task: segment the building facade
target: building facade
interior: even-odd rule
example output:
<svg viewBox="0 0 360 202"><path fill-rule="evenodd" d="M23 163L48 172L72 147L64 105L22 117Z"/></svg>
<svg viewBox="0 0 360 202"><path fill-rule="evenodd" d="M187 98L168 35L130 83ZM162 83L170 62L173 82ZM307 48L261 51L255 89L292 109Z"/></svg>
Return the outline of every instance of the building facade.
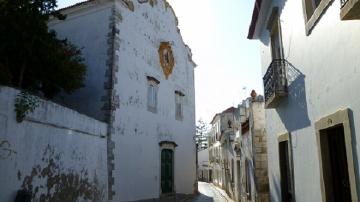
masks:
<svg viewBox="0 0 360 202"><path fill-rule="evenodd" d="M254 202L259 201L264 202L269 201L269 183L267 171L268 167L267 156L267 144L265 126L265 120L264 101L263 96L257 96L254 90L252 96L244 101L239 107L241 125L235 139L235 150L237 158L236 161L236 171L237 177L235 181L236 187L236 201L250 201Z"/></svg>
<svg viewBox="0 0 360 202"><path fill-rule="evenodd" d="M194 192L196 181L196 149L194 139L195 132L194 63L191 58L191 50L184 43L177 25L177 19L171 6L164 0L96 0L81 3L59 10L67 16L66 21L52 20L49 24L50 29L55 30L60 38L66 38L82 49L86 64L88 68L84 87L73 94L61 96L57 99L80 112L104 121L109 124L107 138L108 194L109 201L130 201L156 199L167 194L190 194Z"/></svg>
<svg viewBox="0 0 360 202"><path fill-rule="evenodd" d="M360 32L359 9L360 1L326 0L274 0L270 1L256 0L251 23L248 38L259 40L265 93L266 125L268 152L270 192L271 201L358 201L359 185L359 165L358 158L360 150L357 146L359 137L356 132L360 130L360 107L358 94L354 87L359 86L360 62L358 55L360 48L359 38Z"/></svg>
<svg viewBox="0 0 360 202"><path fill-rule="evenodd" d="M237 108L231 107L220 113L216 114L211 122L211 131L209 137L209 155L210 167L212 175L212 182L219 187L223 189L228 193L230 197L235 198L235 165L236 155L234 149L234 141L239 121Z"/></svg>
<svg viewBox="0 0 360 202"><path fill-rule="evenodd" d="M209 169L209 153L208 149L203 149L199 151L198 152L198 180L201 181L206 182L210 182L212 181L211 176L211 172Z"/></svg>

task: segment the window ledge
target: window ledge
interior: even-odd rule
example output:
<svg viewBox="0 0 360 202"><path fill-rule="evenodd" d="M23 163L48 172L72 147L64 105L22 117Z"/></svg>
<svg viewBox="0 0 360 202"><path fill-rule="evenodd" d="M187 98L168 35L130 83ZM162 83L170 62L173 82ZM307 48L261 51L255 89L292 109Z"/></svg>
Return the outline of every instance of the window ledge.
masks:
<svg viewBox="0 0 360 202"><path fill-rule="evenodd" d="M349 20L360 19L360 0L349 0L342 6L340 14L341 20Z"/></svg>
<svg viewBox="0 0 360 202"><path fill-rule="evenodd" d="M305 25L306 33L306 35L310 35L313 29L322 16L326 10L330 5L333 1L334 0L322 0L319 5L314 12L310 19L308 19Z"/></svg>
<svg viewBox="0 0 360 202"><path fill-rule="evenodd" d="M157 113L157 112L156 108L148 106L147 108L148 110L149 111L153 113Z"/></svg>

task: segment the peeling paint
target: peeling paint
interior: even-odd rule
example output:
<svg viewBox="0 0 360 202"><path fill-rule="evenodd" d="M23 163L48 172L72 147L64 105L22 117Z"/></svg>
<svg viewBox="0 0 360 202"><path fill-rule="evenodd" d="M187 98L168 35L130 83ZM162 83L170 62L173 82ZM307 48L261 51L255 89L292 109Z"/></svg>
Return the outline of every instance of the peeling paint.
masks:
<svg viewBox="0 0 360 202"><path fill-rule="evenodd" d="M14 155L18 153L13 149L12 148L10 143L8 142L10 141L5 140L1 140L0 143L0 159L6 159L10 158L14 153Z"/></svg>
<svg viewBox="0 0 360 202"><path fill-rule="evenodd" d="M153 5L157 5L157 0L149 0L150 5L153 7L155 6Z"/></svg>
<svg viewBox="0 0 360 202"><path fill-rule="evenodd" d="M105 187L100 185L95 172L92 180L91 180L87 169L83 168L78 172L72 169L66 169L62 167L61 157L61 153L56 153L52 147L49 144L44 151L42 161L45 165L43 166L39 164L34 166L33 167L30 174L24 177L21 188L32 193L32 199L42 202L53 201L51 202L70 201L84 201L88 200L96 202L99 201L103 201L105 197ZM18 174L18 178L21 178L21 174L19 170Z"/></svg>
<svg viewBox="0 0 360 202"><path fill-rule="evenodd" d="M20 180L21 180L21 174L20 170L18 170L17 175L17 179Z"/></svg>
<svg viewBox="0 0 360 202"><path fill-rule="evenodd" d="M159 185L159 179L155 180L145 177L146 173L140 173L143 167L137 167L138 163L121 163L128 158L129 153L132 153L139 162L146 162L152 173L159 176L159 160L157 139L180 142L177 152L176 164L181 165L174 175L177 177L182 175L183 180L176 180L176 191L183 193L191 193L195 174L195 158L190 151L195 151L192 137L195 130L193 67L188 61L187 48L183 43L182 38L174 24L178 23L170 6L163 1L149 0L121 0L107 5L111 6L111 14L108 32L104 31L108 49L106 49L107 57L105 63L107 67L105 91L101 100L106 104L104 110L109 119L109 132L107 139L108 199L112 201L134 201L143 198L157 198L161 192ZM146 82L146 76L154 76L161 81L161 90L159 94L158 113L148 113L147 109ZM184 90L189 101L184 103L186 118L182 122L175 120L174 113L174 91L179 88ZM173 58L176 62L176 66L169 79L165 80L162 67L159 61L159 57L163 59L166 71L170 70L169 65L169 51L165 51L158 55L158 49L161 42L168 42L174 54ZM115 89L119 92L120 107L113 108L112 105ZM64 35L76 41L75 34L68 29ZM113 15L121 12L121 22ZM98 55L100 50L92 49L88 51ZM128 3L133 2L134 12L129 12L132 6ZM90 17L95 14L84 13L84 17ZM80 29L75 32L88 35ZM102 43L104 41L94 40L94 42ZM148 155L139 155L139 151ZM135 90L140 91L134 94ZM94 8L96 10L103 7Z"/></svg>
<svg viewBox="0 0 360 202"><path fill-rule="evenodd" d="M124 5L130 10L133 12L134 12L134 5L132 1L130 0L122 0L123 4Z"/></svg>

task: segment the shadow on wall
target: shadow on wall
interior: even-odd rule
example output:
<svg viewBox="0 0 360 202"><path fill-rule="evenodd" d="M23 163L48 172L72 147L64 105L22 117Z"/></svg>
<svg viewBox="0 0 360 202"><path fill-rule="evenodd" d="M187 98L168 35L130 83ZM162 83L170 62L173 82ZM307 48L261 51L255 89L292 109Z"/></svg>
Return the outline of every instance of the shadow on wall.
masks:
<svg viewBox="0 0 360 202"><path fill-rule="evenodd" d="M276 175L272 174L272 179L271 177L272 181L271 179L270 189L274 189L272 190L270 190L270 195L271 201L281 201L281 191L280 182L280 178L275 176Z"/></svg>
<svg viewBox="0 0 360 202"><path fill-rule="evenodd" d="M308 114L305 85L305 75L303 74L290 63L287 70L288 86L288 97L284 99L280 104L280 107L276 108L277 113L280 115L281 120L288 132L290 132L301 129L307 127L311 125Z"/></svg>
<svg viewBox="0 0 360 202"><path fill-rule="evenodd" d="M277 8L278 10L278 16L281 16L281 14L284 8L287 1L288 0L279 0L277 1L269 1L270 3L270 5L267 5L266 2L268 1L263 1L262 4L262 6L269 6L273 3L271 2L275 2L273 6L269 11L269 13L271 13L273 8ZM269 31L266 31L266 35L262 37L259 37L259 39L264 45L269 46L270 44L270 35ZM266 27L269 20L269 19L268 18L264 22Z"/></svg>
<svg viewBox="0 0 360 202"><path fill-rule="evenodd" d="M357 190L357 195L359 196L360 191L359 172L359 162L357 152L357 141L356 137L355 128L354 129L355 124L353 112L350 108L348 111L349 113L349 117L351 133L352 143L352 150L354 166L355 177Z"/></svg>
<svg viewBox="0 0 360 202"><path fill-rule="evenodd" d="M213 198L200 193L200 194L197 195L196 200L193 201L195 202L214 202L214 199Z"/></svg>

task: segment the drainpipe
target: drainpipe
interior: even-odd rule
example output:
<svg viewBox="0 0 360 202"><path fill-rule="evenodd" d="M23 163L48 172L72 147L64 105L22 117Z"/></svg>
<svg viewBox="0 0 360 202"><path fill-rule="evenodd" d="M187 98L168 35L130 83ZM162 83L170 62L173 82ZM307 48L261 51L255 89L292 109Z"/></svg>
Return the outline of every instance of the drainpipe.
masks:
<svg viewBox="0 0 360 202"><path fill-rule="evenodd" d="M195 147L196 151L195 149L196 155L195 154L196 158L196 162L195 160L196 166L196 177L194 187L194 194L198 194L198 167L199 169L198 164L198 143L196 143L196 149Z"/></svg>

